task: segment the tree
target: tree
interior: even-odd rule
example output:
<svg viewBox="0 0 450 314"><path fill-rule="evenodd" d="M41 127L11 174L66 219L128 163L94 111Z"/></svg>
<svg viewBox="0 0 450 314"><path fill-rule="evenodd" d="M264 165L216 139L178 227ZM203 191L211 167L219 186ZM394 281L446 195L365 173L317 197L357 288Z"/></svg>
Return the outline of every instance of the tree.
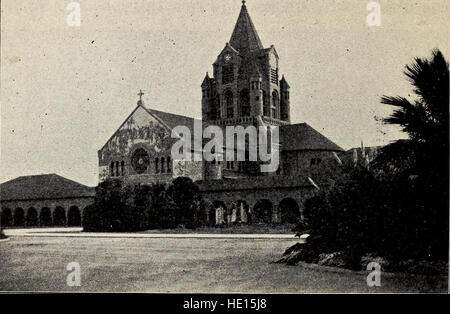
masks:
<svg viewBox="0 0 450 314"><path fill-rule="evenodd" d="M139 199L143 197L141 193L137 193L133 187L129 185L125 185L122 180L114 179L112 180L107 180L99 184L96 190L96 194L93 205L86 210L84 214L83 226L85 231L132 231L145 230L147 227L147 207L144 200ZM138 200L138 207L135 202L137 194L139 195Z"/></svg>
<svg viewBox="0 0 450 314"><path fill-rule="evenodd" d="M178 218L178 207L173 200L167 190L168 190L167 186L163 184L154 184L152 187L152 210L149 215L149 224L150 228L154 229L159 228L176 228L179 223Z"/></svg>
<svg viewBox="0 0 450 314"><path fill-rule="evenodd" d="M449 66L442 54L439 50L434 50L430 60L416 58L415 63L406 66L405 74L414 87L414 92L419 98L412 102L403 97L397 96L383 96L381 102L396 108L392 115L384 119L384 123L400 125L413 141L423 143L428 142L438 144L437 148L442 149L448 145L448 124L449 70Z"/></svg>
<svg viewBox="0 0 450 314"><path fill-rule="evenodd" d="M298 231L311 233L308 241L316 259L319 254L343 250L349 257L349 265L356 265L363 253L373 253L386 257L395 262L404 259L448 259L448 101L448 64L439 51L434 51L431 60L416 59L414 64L406 67L405 73L413 84L417 99L411 102L404 98L383 96L382 103L396 107L392 115L384 119L385 123L400 125L409 134L409 139L397 141L383 148L380 155L367 168L363 163L352 166L344 165L336 172L336 182L330 190L324 190L306 201L304 215L307 220L297 226Z"/></svg>
<svg viewBox="0 0 450 314"><path fill-rule="evenodd" d="M434 50L430 59L416 58L413 64L406 66L405 74L413 86L413 90L417 97L413 102L401 96L382 96L381 103L395 107L393 114L382 120L387 124L399 125L408 135L409 139L395 142L385 147L375 161L375 165L384 179L392 185L392 189L396 192L393 197L397 199L396 206L410 213L409 226L415 230L408 230L422 238L418 243L425 245L421 249L426 250L429 256L442 257L447 256L448 242L448 202L449 106L449 65L440 50Z"/></svg>
<svg viewBox="0 0 450 314"><path fill-rule="evenodd" d="M189 228L194 228L199 225L201 216L200 209L201 198L199 188L190 178L184 177L179 177L173 180L172 184L167 191L173 201L174 201L178 208L177 215L177 221Z"/></svg>

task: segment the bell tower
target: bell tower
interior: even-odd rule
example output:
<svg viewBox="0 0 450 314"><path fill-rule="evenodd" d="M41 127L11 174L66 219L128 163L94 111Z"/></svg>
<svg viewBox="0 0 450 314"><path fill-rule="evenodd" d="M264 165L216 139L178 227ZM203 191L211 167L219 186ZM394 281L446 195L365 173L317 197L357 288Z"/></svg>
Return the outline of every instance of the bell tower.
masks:
<svg viewBox="0 0 450 314"><path fill-rule="evenodd" d="M273 45L268 48L264 48L246 6L246 1L243 1L240 13L231 36L230 41L226 43L213 65L213 76L206 75L201 86L202 90L202 118L205 123L224 126L229 125L252 125L256 126L263 125L284 125L290 123L290 107L286 97L289 97L289 86L284 78L279 80L279 57Z"/></svg>

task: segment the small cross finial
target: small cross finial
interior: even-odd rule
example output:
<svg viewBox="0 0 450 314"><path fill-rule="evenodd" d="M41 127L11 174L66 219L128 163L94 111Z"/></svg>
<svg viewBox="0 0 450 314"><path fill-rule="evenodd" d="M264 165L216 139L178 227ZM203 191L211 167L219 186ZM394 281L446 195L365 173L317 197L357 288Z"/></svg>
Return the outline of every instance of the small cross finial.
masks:
<svg viewBox="0 0 450 314"><path fill-rule="evenodd" d="M142 97L144 94L142 90L139 90L141 91L137 94L139 97L139 101L141 104L142 100Z"/></svg>
<svg viewBox="0 0 450 314"><path fill-rule="evenodd" d="M246 0L242 0L242 4L245 5L246 4Z"/></svg>

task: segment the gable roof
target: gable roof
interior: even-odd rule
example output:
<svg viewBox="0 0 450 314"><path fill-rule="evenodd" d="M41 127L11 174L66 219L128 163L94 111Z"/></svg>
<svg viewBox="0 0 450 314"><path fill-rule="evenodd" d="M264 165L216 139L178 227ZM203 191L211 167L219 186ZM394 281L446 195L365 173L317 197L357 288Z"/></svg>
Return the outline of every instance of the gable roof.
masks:
<svg viewBox="0 0 450 314"><path fill-rule="evenodd" d="M42 174L44 175L22 176L17 178L0 184L0 193L2 201L11 200L25 200L48 199L75 198L84 197L95 197L95 188L86 186L77 182L65 178L56 174Z"/></svg>
<svg viewBox="0 0 450 314"><path fill-rule="evenodd" d="M186 126L191 130L193 130L195 118L190 117L161 111L156 110L147 108L145 106L141 106L152 115L155 116L161 120L171 129L172 129L177 126L184 125L182 126Z"/></svg>
<svg viewBox="0 0 450 314"><path fill-rule="evenodd" d="M315 150L338 151L343 151L343 149L306 123L301 123L297 124L287 125L280 126L280 139L281 149L285 151L304 150Z"/></svg>
<svg viewBox="0 0 450 314"><path fill-rule="evenodd" d="M117 133L121 128L129 119L136 111L138 108L142 108L148 113L159 121L163 125L169 130L171 130L176 126L186 126L193 131L195 118L170 113L156 110L147 108L142 102L138 103L138 104L133 111L132 111L118 128L106 142L100 150L100 152Z"/></svg>
<svg viewBox="0 0 450 314"><path fill-rule="evenodd" d="M249 51L264 49L255 27L250 17L245 4L243 4L237 21L233 32L230 41L230 45L241 53L245 53Z"/></svg>

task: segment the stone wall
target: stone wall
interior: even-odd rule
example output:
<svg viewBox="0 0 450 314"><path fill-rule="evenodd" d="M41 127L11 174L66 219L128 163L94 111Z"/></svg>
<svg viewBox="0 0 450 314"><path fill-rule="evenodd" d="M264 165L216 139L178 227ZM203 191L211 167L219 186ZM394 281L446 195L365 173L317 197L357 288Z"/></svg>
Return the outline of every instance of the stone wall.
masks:
<svg viewBox="0 0 450 314"><path fill-rule="evenodd" d="M283 175L287 175L304 174L313 173L317 175L323 167L334 167L338 165L337 161L332 152L328 151L282 151L280 161L281 172ZM338 154L342 156L342 152ZM323 172L324 176L327 172Z"/></svg>

